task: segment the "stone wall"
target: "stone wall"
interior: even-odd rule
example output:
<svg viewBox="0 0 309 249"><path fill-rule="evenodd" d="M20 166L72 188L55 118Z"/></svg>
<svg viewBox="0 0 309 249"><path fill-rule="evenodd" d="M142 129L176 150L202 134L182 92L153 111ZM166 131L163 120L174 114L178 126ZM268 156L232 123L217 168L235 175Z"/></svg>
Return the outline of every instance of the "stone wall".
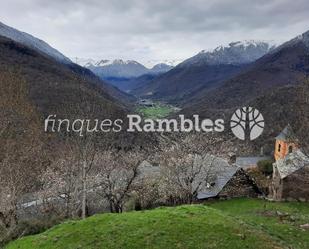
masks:
<svg viewBox="0 0 309 249"><path fill-rule="evenodd" d="M289 147L293 148L292 149L292 151L294 151L298 148L297 144L296 144L292 142L288 142L280 140L276 140L274 156L275 158L275 160L283 159L289 152Z"/></svg>
<svg viewBox="0 0 309 249"><path fill-rule="evenodd" d="M286 177L282 180L282 198L280 199L287 200L294 200L305 201L309 201L309 166L307 166L303 168Z"/></svg>
<svg viewBox="0 0 309 249"><path fill-rule="evenodd" d="M272 185L271 183L269 194L272 199L277 200L281 200L282 198L282 181L278 170L275 164L273 164L273 168Z"/></svg>
<svg viewBox="0 0 309 249"><path fill-rule="evenodd" d="M256 184L244 171L245 170L239 169L236 173L225 186L221 191L218 196L220 198L225 198L244 197L256 197L261 194L261 192L258 188Z"/></svg>

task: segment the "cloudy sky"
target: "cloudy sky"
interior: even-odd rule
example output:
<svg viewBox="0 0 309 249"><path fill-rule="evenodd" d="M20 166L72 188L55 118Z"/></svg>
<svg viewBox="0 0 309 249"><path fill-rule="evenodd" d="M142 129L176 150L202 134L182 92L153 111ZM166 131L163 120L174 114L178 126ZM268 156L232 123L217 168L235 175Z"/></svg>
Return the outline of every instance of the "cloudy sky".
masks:
<svg viewBox="0 0 309 249"><path fill-rule="evenodd" d="M267 40L272 40L278 43L289 39L309 29L309 0L258 0L254 1L244 0L163 0L148 1L144 0L52 0L13 0L7 1L1 0L0 21L8 25L31 34L44 40L70 58L74 57L100 59L111 59L118 58L139 60L144 63L150 60L179 60L187 58L204 49L211 49L221 44L227 44L232 41L248 39Z"/></svg>

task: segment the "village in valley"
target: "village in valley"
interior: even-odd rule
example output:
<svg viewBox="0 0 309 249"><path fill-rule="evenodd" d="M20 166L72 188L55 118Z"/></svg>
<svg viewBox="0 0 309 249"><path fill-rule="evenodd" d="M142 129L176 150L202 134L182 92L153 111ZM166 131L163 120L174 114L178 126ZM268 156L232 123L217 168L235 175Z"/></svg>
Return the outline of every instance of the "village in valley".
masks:
<svg viewBox="0 0 309 249"><path fill-rule="evenodd" d="M214 170L219 170L215 173L218 175L217 181L212 184L213 188L202 189L198 196L199 199L205 199L217 197L222 198L245 197L261 197L271 201L298 201L305 202L309 200L309 158L302 150L300 146L299 141L295 135L290 125L287 125L275 139L274 148L274 154L271 156L249 157L237 157L232 154L229 162L222 160ZM264 171L268 180L268 185L265 192L265 187L260 186L252 173L256 170L260 170ZM222 166L223 170L219 171Z"/></svg>
<svg viewBox="0 0 309 249"><path fill-rule="evenodd" d="M141 162L136 168L136 176L131 179L139 188L144 184L150 186L156 182L162 185L162 178L172 174L169 180L171 185L177 185L172 188L165 181L167 199L161 201L159 196L151 196L147 197L139 196L139 190L128 188L125 195L135 202L131 208L135 209L153 207L161 204L168 205L187 203L202 203L209 200L222 200L245 197L250 198L261 198L270 201L294 201L305 202L309 201L309 157L302 150L298 139L295 135L290 125L287 125L278 136L274 138L273 154L268 156L238 156L234 153L228 153L228 158L216 156L206 152L197 154L186 151L196 137L185 140L185 147L174 143L163 157L156 158L151 162L140 158ZM59 196L55 195L45 199L46 193L42 192L35 195L25 196L21 205L24 209L24 214L38 212L45 204L58 206L67 205L64 200L69 193L63 193ZM93 177L93 183L88 183L92 186L88 197L89 205L87 209L89 214L101 211L109 211L108 205L96 201L100 196L100 187L96 188L96 183L105 180L99 175ZM126 209L126 199L122 199L121 210ZM190 160L183 158L184 152ZM191 179L188 183L186 179ZM159 198L157 200L150 198ZM152 191L148 189L144 191Z"/></svg>

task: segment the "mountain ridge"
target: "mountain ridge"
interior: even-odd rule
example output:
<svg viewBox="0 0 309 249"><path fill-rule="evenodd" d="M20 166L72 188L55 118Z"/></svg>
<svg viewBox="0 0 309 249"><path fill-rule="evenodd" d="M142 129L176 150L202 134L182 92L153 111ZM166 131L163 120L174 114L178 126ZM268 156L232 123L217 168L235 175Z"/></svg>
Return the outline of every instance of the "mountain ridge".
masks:
<svg viewBox="0 0 309 249"><path fill-rule="evenodd" d="M298 37L284 43L274 50L259 59L247 67L244 71L232 78L226 81L218 88L210 92L200 92L194 101L196 104L201 100L205 106L216 108L228 108L239 105L264 93L268 89L279 87L287 85L292 85L300 83L304 78L308 76L309 70L309 45L304 42ZM309 38L309 31L303 34L307 34ZM192 105L191 101L188 105ZM207 99L204 98L208 95ZM224 101L220 100L221 97Z"/></svg>
<svg viewBox="0 0 309 249"><path fill-rule="evenodd" d="M181 105L186 102L186 98L192 98L201 91L208 91L219 86L226 80L233 77L238 74L247 67L247 65L269 52L274 47L264 42L251 42L243 43L235 42L226 47L220 46L210 52L203 51L179 64L174 68L160 76L148 82L140 88L133 91L135 95L169 102L173 104Z"/></svg>
<svg viewBox="0 0 309 249"><path fill-rule="evenodd" d="M11 27L0 22L0 35L1 35L15 41L41 52L42 53L52 57L58 61L63 63L68 64L72 63L70 59L64 55L44 41L33 36L25 32L23 32Z"/></svg>
<svg viewBox="0 0 309 249"><path fill-rule="evenodd" d="M226 64L232 64L237 65L242 64L246 64L256 60L272 50L275 49L276 45L264 41L250 40L231 42L226 46L221 45L212 50L207 51L203 50L196 55L190 58L179 64L179 66L199 64L215 65Z"/></svg>
<svg viewBox="0 0 309 249"><path fill-rule="evenodd" d="M168 71L174 67L164 63L159 63L150 68L148 68L142 64L134 60L129 60L117 59L111 60L103 59L99 60L87 59L83 59L75 58L76 63L84 67L89 69L98 76L103 79L107 79L112 77L115 78L134 78L142 76L142 75L164 73Z"/></svg>
<svg viewBox="0 0 309 249"><path fill-rule="evenodd" d="M235 149L248 153L257 153L262 148L271 148L267 153L271 153L274 137L289 123L296 132L298 137L301 137L304 144L309 144L308 130L309 128L309 88L308 80L309 72L309 47L306 39L299 38L307 38L308 32L305 35L299 36L283 44L273 51L265 55L250 65L239 74L227 80L219 87L210 91L202 91L193 99L188 100L181 112L186 115L198 114L201 118L206 117L220 115L224 115L228 120L236 109L245 106L252 106L256 108L263 114L265 121L265 126L263 134L256 140L249 144L245 144L233 139ZM235 137L228 130L223 140L229 141Z"/></svg>

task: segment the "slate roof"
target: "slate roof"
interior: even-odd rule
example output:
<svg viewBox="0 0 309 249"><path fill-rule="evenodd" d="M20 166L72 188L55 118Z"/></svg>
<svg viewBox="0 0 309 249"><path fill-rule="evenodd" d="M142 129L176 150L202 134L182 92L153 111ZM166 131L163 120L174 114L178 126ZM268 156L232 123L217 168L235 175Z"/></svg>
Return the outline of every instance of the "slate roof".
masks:
<svg viewBox="0 0 309 249"><path fill-rule="evenodd" d="M217 196L223 188L228 182L235 174L240 168L234 164L230 164L225 160L222 158L214 156L207 154L204 160L208 161L212 160L212 167L208 168L205 169L209 171L200 174L200 179L201 181L201 177L208 178L208 179L204 179L203 184L200 188L200 190L198 193L197 198L200 199L204 199ZM213 179L209 179L210 176Z"/></svg>
<svg viewBox="0 0 309 249"><path fill-rule="evenodd" d="M280 178L282 179L292 174L298 170L306 166L309 166L309 159L306 155L301 152L301 150L297 150L287 155L284 159L280 159L275 162L274 165L278 170L279 172Z"/></svg>
<svg viewBox="0 0 309 249"><path fill-rule="evenodd" d="M293 131L290 125L287 125L282 131L276 138L278 140L287 141L294 140L296 139Z"/></svg>
<svg viewBox="0 0 309 249"><path fill-rule="evenodd" d="M272 158L269 156L264 156L262 157L237 157L236 160L236 165L241 168L243 169L247 169L257 165L258 162L262 160L268 160Z"/></svg>
<svg viewBox="0 0 309 249"><path fill-rule="evenodd" d="M199 191L197 197L199 199L204 199L217 196L221 191L224 187L240 168L235 164L229 164L227 160L207 153L204 157L199 157L199 161L201 159L204 165L192 184L195 189L199 184ZM139 179L146 177L154 178L160 175L160 166L153 166L145 160L139 167Z"/></svg>
<svg viewBox="0 0 309 249"><path fill-rule="evenodd" d="M160 167L158 166L153 165L146 161L144 161L138 166L139 173L138 177L140 178L149 177L155 177L159 175L160 173Z"/></svg>

